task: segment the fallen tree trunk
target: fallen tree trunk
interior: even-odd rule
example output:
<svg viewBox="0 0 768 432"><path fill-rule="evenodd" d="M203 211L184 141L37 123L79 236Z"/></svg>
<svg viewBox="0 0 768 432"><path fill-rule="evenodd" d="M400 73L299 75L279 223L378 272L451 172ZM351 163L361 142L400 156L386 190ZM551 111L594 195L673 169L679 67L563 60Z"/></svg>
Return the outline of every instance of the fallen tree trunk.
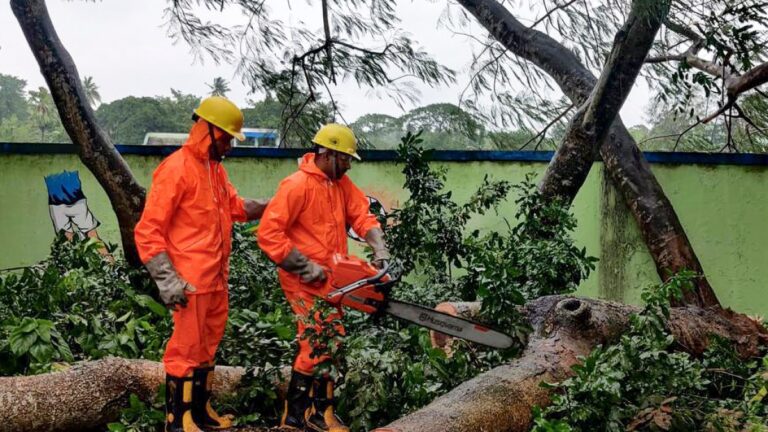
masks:
<svg viewBox="0 0 768 432"><path fill-rule="evenodd" d="M578 356L587 355L597 344L611 344L627 329L629 315L639 310L635 307L611 302L562 296L547 296L528 303L523 310L533 328L527 348L519 359L473 378L421 409L376 431L383 432L422 432L527 431L530 427L532 406L545 406L549 403L551 390L540 387L541 382L559 382L571 375L571 368L578 360ZM716 308L703 309L695 307L673 308L668 326L675 338L677 347L695 355L701 355L706 348L711 334L716 334L732 341L738 353L745 358L757 355L760 347L768 343L768 332L758 324L745 316Z"/></svg>
<svg viewBox="0 0 768 432"><path fill-rule="evenodd" d="M534 330L522 357L468 381L424 408L392 424L388 430L429 432L520 431L527 430L530 420L530 410L533 405L547 405L550 391L539 387L541 381L559 381L567 377L578 356L587 354L596 344L610 344L626 329L630 314L639 311L636 307L610 302L561 296L549 296L532 301L524 307L523 312ZM77 431L90 430L117 419L130 394L134 393L144 400L151 400L164 378L163 364L151 361L108 358L77 365L65 371L34 376L0 377L0 431ZM702 354L712 332L733 341L739 353L745 357L757 355L760 346L768 341L767 331L745 316L716 308L706 309L691 307L673 309L669 326L680 348L694 354ZM219 396L233 393L246 371L241 367L217 367L214 394ZM476 303L445 304L459 314L472 314Z"/></svg>
<svg viewBox="0 0 768 432"><path fill-rule="evenodd" d="M0 428L2 432L45 431L75 431L90 430L119 418L120 412L127 404L130 394L135 394L145 401L152 399L165 378L162 363L145 360L131 360L119 358L107 358L74 366L64 371L33 376L9 377L0 377ZM236 367L217 367L214 385L214 395L224 395L233 393L244 374L244 369Z"/></svg>

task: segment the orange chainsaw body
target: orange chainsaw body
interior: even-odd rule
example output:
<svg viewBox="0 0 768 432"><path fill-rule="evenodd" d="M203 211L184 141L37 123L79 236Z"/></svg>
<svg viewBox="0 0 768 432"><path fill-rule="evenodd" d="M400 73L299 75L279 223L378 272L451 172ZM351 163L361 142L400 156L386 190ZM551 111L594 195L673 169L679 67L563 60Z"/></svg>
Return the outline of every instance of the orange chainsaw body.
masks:
<svg viewBox="0 0 768 432"><path fill-rule="evenodd" d="M354 256L339 254L335 254L332 258L330 267L328 273L328 285L325 291L327 294L333 291L344 287L363 279L369 278L377 274L379 270L366 261ZM340 304L344 306L371 314L375 313L379 304L384 301L385 295L371 284L367 284L341 297ZM379 282L385 282L390 280L390 276L386 275Z"/></svg>

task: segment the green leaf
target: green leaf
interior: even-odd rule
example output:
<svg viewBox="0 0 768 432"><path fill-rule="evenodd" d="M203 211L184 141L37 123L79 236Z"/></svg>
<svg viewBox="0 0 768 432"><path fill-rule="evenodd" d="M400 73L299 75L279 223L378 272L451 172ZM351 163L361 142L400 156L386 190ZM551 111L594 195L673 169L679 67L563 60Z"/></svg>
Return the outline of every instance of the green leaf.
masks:
<svg viewBox="0 0 768 432"><path fill-rule="evenodd" d="M169 313L167 308L155 300L151 297L147 295L138 295L135 299L141 306L146 307L157 316L164 317L168 316Z"/></svg>
<svg viewBox="0 0 768 432"><path fill-rule="evenodd" d="M47 344L37 343L30 348L29 352L38 362L45 363L49 362L54 352L52 346Z"/></svg>
<svg viewBox="0 0 768 432"><path fill-rule="evenodd" d="M108 427L108 431L113 432L125 432L127 431L127 427L121 423L110 423L106 426Z"/></svg>
<svg viewBox="0 0 768 432"><path fill-rule="evenodd" d="M53 326L53 322L46 320L37 320L38 324L36 330L37 334L39 335L41 339L47 343L50 343L51 339L51 330Z"/></svg>
<svg viewBox="0 0 768 432"><path fill-rule="evenodd" d="M274 327L275 334L276 333L280 339L287 340L293 340L295 337L295 333L293 328L286 326L278 325Z"/></svg>
<svg viewBox="0 0 768 432"><path fill-rule="evenodd" d="M37 328L38 324L38 321L31 318L25 317L19 327L17 327L17 331L21 333L29 333L33 331Z"/></svg>
<svg viewBox="0 0 768 432"><path fill-rule="evenodd" d="M11 333L9 340L12 353L18 356L26 354L38 339L38 335L34 332L25 332L21 331L23 328L15 328ZM28 326L24 328L28 328Z"/></svg>

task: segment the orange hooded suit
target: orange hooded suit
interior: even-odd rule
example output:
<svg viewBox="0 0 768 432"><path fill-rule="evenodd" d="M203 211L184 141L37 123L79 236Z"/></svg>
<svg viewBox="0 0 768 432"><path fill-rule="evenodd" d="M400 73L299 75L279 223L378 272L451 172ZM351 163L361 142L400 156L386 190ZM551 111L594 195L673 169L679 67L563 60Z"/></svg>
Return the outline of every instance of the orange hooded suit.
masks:
<svg viewBox="0 0 768 432"><path fill-rule="evenodd" d="M196 368L212 362L225 328L228 311L228 278L232 223L246 220L244 202L230 182L223 166L209 157L211 141L206 121L198 121L193 125L188 139L182 147L163 161L155 171L142 216L135 228L135 239L141 260L145 263L164 250L169 256L179 276L197 289L187 294L189 304L173 313L174 331L167 345L163 360L167 374L182 378Z"/></svg>
<svg viewBox="0 0 768 432"><path fill-rule="evenodd" d="M278 264L282 262L294 247L312 261L324 266L328 265L334 253L347 254L347 226L351 227L364 238L371 228L380 227L376 217L369 212L369 202L364 193L345 175L339 180L331 180L315 165L314 154L309 153L302 158L298 171L283 180L262 216L258 231L258 244L271 260ZM295 314L302 318L306 317L314 302L315 295L319 294L319 287L302 283L299 276L279 268L278 275L282 288ZM300 319L298 323L299 343L299 354L294 364L294 369L310 375L317 364L326 359L322 357L310 358L311 348L308 341L300 337L306 327Z"/></svg>

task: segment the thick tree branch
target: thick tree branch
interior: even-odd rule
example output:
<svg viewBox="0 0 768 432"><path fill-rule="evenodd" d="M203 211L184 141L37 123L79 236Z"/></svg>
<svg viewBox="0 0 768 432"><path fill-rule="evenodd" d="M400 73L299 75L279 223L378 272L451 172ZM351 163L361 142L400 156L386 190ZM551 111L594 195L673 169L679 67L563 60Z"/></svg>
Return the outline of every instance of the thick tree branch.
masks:
<svg viewBox="0 0 768 432"><path fill-rule="evenodd" d="M718 65L711 62L706 62L702 60L701 62L705 63L706 69L702 67L701 63L694 65L698 68L723 79L725 83L725 93L727 97L727 102L715 112L704 118L701 122L706 124L719 116L729 109L732 108L742 94L768 82L768 62L759 65L749 70L742 75L737 72L732 70L726 71L724 66Z"/></svg>
<svg viewBox="0 0 768 432"><path fill-rule="evenodd" d="M768 81L768 61L755 67L737 77L732 77L726 81L726 86L727 92L730 97L735 97L764 84Z"/></svg>
<svg viewBox="0 0 768 432"><path fill-rule="evenodd" d="M616 35L614 40L614 44L597 84L592 91L583 124L585 128L594 128L595 139L602 140L605 132L609 127L618 113L632 88L647 55L664 18L669 10L669 1L657 1L649 2L641 0L634 0L632 4L632 8L626 22Z"/></svg>
<svg viewBox="0 0 768 432"><path fill-rule="evenodd" d="M94 175L107 194L118 219L123 247L126 258L131 264L137 266L141 264L136 249L132 230L139 219L144 205L145 190L136 180L127 164L117 151L105 131L98 125L91 107L87 100L75 65L70 55L60 41L52 23L44 0L11 0L11 6L50 90L65 129L75 145L80 159Z"/></svg>

